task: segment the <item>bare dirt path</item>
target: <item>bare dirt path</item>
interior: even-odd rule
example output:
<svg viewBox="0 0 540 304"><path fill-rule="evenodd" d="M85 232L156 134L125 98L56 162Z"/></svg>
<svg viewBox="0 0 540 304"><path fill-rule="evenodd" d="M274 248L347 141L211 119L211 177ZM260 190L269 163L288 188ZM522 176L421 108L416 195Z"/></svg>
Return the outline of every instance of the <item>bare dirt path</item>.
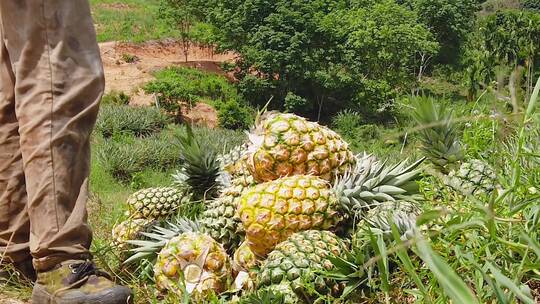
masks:
<svg viewBox="0 0 540 304"><path fill-rule="evenodd" d="M140 88L144 84L153 79L152 72L173 65L193 67L212 72L223 73L220 67L220 63L235 60L235 55L231 53L219 54L213 54L210 49L195 46L191 47L188 56L188 61L186 62L182 48L179 42L171 40L166 40L162 41L154 41L141 44L133 44L113 42L100 43L101 53L104 65L106 84L106 93L114 90L123 92L132 97L132 103L138 105L148 104L152 102L152 97L144 94Z"/></svg>

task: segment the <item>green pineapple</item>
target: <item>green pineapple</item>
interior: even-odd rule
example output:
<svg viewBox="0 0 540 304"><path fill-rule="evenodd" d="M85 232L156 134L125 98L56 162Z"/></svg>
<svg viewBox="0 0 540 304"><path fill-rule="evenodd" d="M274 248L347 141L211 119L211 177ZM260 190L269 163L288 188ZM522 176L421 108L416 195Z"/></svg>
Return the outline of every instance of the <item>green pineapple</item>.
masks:
<svg viewBox="0 0 540 304"><path fill-rule="evenodd" d="M132 219L159 219L168 217L176 213L182 207L191 201L191 195L184 190L171 187L158 187L139 190L130 196L127 201L128 209L127 216Z"/></svg>
<svg viewBox="0 0 540 304"><path fill-rule="evenodd" d="M265 289L270 288L275 292L285 288L285 295L289 294L288 289L298 293L302 293L306 292L303 287L304 282L309 282L314 284L314 286L319 293L326 294L339 295L342 289L341 285L335 282L324 280L320 277L316 275L315 271L324 270L328 271L332 269L333 265L328 258L330 256L339 255L347 250L347 245L335 235L328 231L309 230L293 234L285 241L277 245L262 264L258 279L259 288Z"/></svg>
<svg viewBox="0 0 540 304"><path fill-rule="evenodd" d="M114 226L112 232L112 247L119 252L123 253L130 249L130 245L126 241L137 239L140 235L142 231L143 233L154 221L147 219L140 218L142 219L128 219Z"/></svg>
<svg viewBox="0 0 540 304"><path fill-rule="evenodd" d="M492 167L484 161L476 159L466 159L464 153L461 142L458 137L459 133L456 125L454 119L453 111L449 110L444 104L437 104L431 99L418 101L413 116L419 126L423 128L419 133L421 138L422 144L421 148L424 154L431 162L434 166L436 170L433 174L441 179L443 183L460 192L465 195L471 195L490 194L496 187L496 175Z"/></svg>

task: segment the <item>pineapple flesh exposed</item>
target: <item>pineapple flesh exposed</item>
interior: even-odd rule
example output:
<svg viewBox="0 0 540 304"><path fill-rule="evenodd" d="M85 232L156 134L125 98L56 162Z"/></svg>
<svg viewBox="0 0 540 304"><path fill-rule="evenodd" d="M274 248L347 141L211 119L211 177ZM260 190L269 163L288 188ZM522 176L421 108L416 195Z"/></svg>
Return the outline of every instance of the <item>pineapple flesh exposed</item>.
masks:
<svg viewBox="0 0 540 304"><path fill-rule="evenodd" d="M133 218L158 219L170 216L177 212L180 208L191 200L191 195L181 190L170 187L161 187L157 188L149 188L138 191L130 196L127 201L128 207L128 217Z"/></svg>
<svg viewBox="0 0 540 304"><path fill-rule="evenodd" d="M391 166L375 161L371 158L366 157L357 165L355 170L339 181L333 186L327 181L316 176L301 175L288 177L254 186L243 193L238 210L239 215L246 232L246 238L253 252L262 257L266 256L275 246L295 232L314 229L325 230L336 227L343 219L347 219L344 224L349 225L362 216L365 211L381 202L399 200L407 198L414 199L419 190L416 181L420 173L418 167L422 160L416 162L409 166L404 162Z"/></svg>
<svg viewBox="0 0 540 304"><path fill-rule="evenodd" d="M337 283L322 279L314 274L315 270L331 270L334 266L328 258L330 256L339 256L347 250L347 244L329 231L323 231L311 230L293 234L290 238L280 244L269 254L267 258L262 264L260 272L258 276L258 283L260 288L281 284L290 285L294 291L302 291L302 286L304 281L312 282L319 293L326 294L338 295L341 290L341 286Z"/></svg>
<svg viewBox="0 0 540 304"><path fill-rule="evenodd" d="M194 233L184 233L170 240L164 248L160 252L154 268L155 279L157 288L161 291L176 294L180 299L187 292L192 303L206 303L211 295L220 293L225 291L230 283L232 274L229 258L222 246L206 234Z"/></svg>
<svg viewBox="0 0 540 304"><path fill-rule="evenodd" d="M337 175L345 173L355 161L354 156L346 142L336 132L293 114L285 114L273 112L268 112L263 115L249 137L251 142L250 149L250 170L254 178L259 182L265 182L292 175L314 175L330 181Z"/></svg>

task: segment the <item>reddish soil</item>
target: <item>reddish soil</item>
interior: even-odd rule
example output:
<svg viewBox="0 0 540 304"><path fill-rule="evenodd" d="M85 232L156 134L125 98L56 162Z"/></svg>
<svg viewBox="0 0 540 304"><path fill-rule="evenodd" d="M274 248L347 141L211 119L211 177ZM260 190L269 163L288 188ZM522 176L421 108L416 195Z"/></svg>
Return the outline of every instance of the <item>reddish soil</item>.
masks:
<svg viewBox="0 0 540 304"><path fill-rule="evenodd" d="M234 61L236 57L234 53L215 54L212 49L195 46L190 47L187 62L185 58L182 46L179 42L170 40L148 42L141 44L137 44L110 42L100 44L101 53L104 66L106 82L106 93L114 90L123 92L131 96L131 104L137 106L149 105L155 103L155 96L145 94L141 88L144 84L153 79L152 73L169 66L186 66L214 73L222 74L232 79L232 75L228 75L220 68L220 63ZM198 103L194 108L182 110L183 119L215 128L218 120L216 111L208 105Z"/></svg>

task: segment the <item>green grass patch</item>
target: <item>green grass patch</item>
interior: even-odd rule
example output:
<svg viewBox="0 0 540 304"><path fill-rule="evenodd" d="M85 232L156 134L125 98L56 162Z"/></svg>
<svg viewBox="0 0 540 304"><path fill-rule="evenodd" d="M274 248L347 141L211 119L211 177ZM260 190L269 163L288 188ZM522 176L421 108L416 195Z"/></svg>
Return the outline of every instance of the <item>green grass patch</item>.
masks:
<svg viewBox="0 0 540 304"><path fill-rule="evenodd" d="M124 0L120 1L108 0L90 0L94 19L97 26L97 37L99 42L112 41L119 41L139 43L144 41L168 38L173 38L178 36L177 31L166 24L162 19L158 18L158 8L159 4L157 0Z"/></svg>

